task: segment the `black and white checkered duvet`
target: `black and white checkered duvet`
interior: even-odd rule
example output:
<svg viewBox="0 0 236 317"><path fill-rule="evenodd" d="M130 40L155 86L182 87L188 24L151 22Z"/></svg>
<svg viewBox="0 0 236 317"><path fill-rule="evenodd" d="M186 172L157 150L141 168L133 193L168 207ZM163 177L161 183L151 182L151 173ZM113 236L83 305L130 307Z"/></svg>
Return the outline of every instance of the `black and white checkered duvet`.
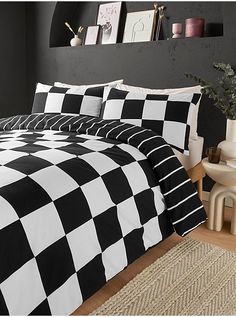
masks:
<svg viewBox="0 0 236 317"><path fill-rule="evenodd" d="M183 236L206 220L205 212L194 187L168 144L152 131L117 121L107 121L91 117L48 114L33 114L29 116L18 116L0 120L0 314L22 315L35 314L39 315L48 314L62 315L71 313L84 301L116 274L141 255L149 248L164 239L174 231Z"/></svg>

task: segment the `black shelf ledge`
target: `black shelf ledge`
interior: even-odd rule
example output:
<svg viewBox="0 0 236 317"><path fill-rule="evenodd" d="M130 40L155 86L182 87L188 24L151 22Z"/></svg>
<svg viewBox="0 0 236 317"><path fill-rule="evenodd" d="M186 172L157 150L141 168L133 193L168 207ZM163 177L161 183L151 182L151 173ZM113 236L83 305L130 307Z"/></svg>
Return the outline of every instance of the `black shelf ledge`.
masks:
<svg viewBox="0 0 236 317"><path fill-rule="evenodd" d="M225 38L222 36L217 36L215 37L201 37L187 38L173 39L171 38L167 40L149 41L141 42L123 43L105 44L83 45L73 47L69 45L53 47L50 48L63 49L70 49L75 50L89 48L101 48L101 47L105 49L114 48L116 47L117 49L127 47L144 47L142 46L151 47L156 47L164 45L170 46L173 45L177 46L180 45L197 44L197 43L201 44L212 43L219 41L221 41Z"/></svg>

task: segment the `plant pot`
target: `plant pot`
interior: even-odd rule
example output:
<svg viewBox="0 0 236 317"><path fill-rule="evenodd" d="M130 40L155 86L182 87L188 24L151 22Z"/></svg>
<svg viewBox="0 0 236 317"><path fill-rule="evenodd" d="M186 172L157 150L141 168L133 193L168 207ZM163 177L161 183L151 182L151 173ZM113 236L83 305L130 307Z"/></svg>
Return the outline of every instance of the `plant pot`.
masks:
<svg viewBox="0 0 236 317"><path fill-rule="evenodd" d="M233 120L227 119L226 136L226 140L223 141L219 143L218 147L221 149L221 160L223 161L235 159L236 161L236 120Z"/></svg>
<svg viewBox="0 0 236 317"><path fill-rule="evenodd" d="M74 38L71 39L70 44L72 46L80 46L82 44L82 40L77 36L79 35L75 35Z"/></svg>

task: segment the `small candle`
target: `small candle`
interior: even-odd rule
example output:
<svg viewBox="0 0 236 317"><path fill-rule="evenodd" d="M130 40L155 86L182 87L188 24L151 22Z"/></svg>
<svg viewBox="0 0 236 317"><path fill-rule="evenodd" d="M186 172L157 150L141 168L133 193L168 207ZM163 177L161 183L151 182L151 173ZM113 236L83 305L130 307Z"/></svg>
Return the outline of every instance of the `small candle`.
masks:
<svg viewBox="0 0 236 317"><path fill-rule="evenodd" d="M202 18L190 18L185 20L185 37L202 37L204 33L204 23L206 21Z"/></svg>

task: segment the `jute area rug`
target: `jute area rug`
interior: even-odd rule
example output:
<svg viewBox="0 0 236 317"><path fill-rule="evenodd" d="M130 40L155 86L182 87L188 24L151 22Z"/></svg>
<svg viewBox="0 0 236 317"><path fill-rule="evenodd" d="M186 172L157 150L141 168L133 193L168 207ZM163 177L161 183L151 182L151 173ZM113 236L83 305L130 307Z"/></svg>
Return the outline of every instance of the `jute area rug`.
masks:
<svg viewBox="0 0 236 317"><path fill-rule="evenodd" d="M92 313L89 315L236 315L236 253L224 250L210 244L204 243L187 238L139 274L117 293Z"/></svg>

